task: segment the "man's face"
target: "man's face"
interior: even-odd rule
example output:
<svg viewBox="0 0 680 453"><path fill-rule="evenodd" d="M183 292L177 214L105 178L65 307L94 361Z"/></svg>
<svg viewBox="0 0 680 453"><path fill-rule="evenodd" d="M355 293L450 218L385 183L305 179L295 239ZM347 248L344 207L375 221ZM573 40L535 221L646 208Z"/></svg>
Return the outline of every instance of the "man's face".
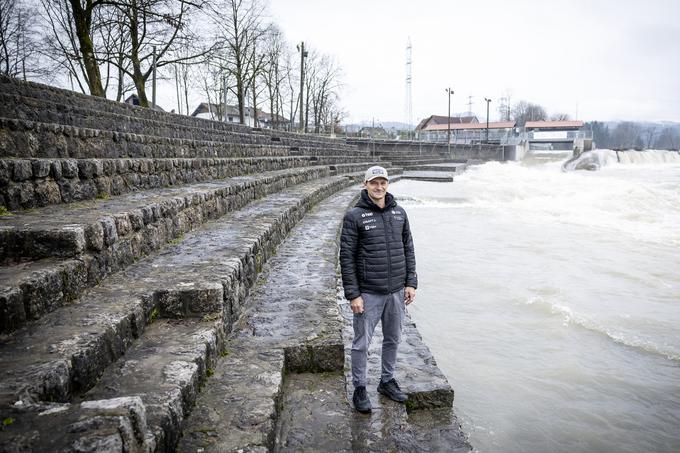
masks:
<svg viewBox="0 0 680 453"><path fill-rule="evenodd" d="M369 181L365 181L364 185L367 190L370 197L374 202L378 202L384 199L387 192L389 182L384 178L376 178Z"/></svg>

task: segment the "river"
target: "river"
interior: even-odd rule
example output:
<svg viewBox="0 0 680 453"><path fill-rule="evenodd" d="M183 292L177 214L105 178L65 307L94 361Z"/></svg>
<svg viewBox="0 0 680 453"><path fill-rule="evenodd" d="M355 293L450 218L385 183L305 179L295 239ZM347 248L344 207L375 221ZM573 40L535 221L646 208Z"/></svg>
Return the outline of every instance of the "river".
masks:
<svg viewBox="0 0 680 453"><path fill-rule="evenodd" d="M477 452L680 452L680 154L666 151L629 154L622 160L611 151L600 151L600 170L561 172L561 162L536 159L522 163L488 163L470 168L451 183L400 181L389 188L408 212L415 242L419 282L417 301L409 311L456 392L455 409Z"/></svg>

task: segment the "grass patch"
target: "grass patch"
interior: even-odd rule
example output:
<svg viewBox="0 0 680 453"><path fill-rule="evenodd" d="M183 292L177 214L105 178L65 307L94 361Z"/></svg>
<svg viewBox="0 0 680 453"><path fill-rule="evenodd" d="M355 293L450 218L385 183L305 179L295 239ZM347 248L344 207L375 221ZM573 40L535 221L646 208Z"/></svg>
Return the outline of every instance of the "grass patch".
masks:
<svg viewBox="0 0 680 453"><path fill-rule="evenodd" d="M230 353L229 349L225 349L221 351L220 354L221 357L227 357Z"/></svg>
<svg viewBox="0 0 680 453"><path fill-rule="evenodd" d="M107 193L100 193L96 195L95 200L101 201L105 201L110 199L110 195Z"/></svg>
<svg viewBox="0 0 680 453"><path fill-rule="evenodd" d="M215 374L215 370L212 368L207 368L206 373L207 377L211 377Z"/></svg>
<svg viewBox="0 0 680 453"><path fill-rule="evenodd" d="M159 311L158 307L154 307L151 312L149 316L149 322L150 324L154 322L158 318L160 314L160 309Z"/></svg>
<svg viewBox="0 0 680 453"><path fill-rule="evenodd" d="M207 314L201 319L205 322L210 322L218 320L220 318L220 314L218 313L210 313L212 314Z"/></svg>
<svg viewBox="0 0 680 453"><path fill-rule="evenodd" d="M180 243L184 238L184 234L180 234L179 236L167 242L171 245L176 245Z"/></svg>
<svg viewBox="0 0 680 453"><path fill-rule="evenodd" d="M0 216L9 216L13 215L4 205L0 205Z"/></svg>
<svg viewBox="0 0 680 453"><path fill-rule="evenodd" d="M14 419L10 417L3 419L1 429L2 427L2 430L6 429L4 428L11 425L14 423Z"/></svg>

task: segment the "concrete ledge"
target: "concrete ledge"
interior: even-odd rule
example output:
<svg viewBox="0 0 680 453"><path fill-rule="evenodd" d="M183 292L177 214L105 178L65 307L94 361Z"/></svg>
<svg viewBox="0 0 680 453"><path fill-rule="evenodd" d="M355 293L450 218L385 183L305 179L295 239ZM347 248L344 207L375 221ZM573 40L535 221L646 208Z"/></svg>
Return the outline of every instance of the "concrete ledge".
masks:
<svg viewBox="0 0 680 453"><path fill-rule="evenodd" d="M74 206L63 205L15 215L0 217L0 250L5 259L78 258L64 263L49 261L35 265L21 264L7 266L0 271L3 281L0 291L0 310L9 314L0 334L17 328L26 320L37 319L44 314L74 298L86 287L94 285L107 275L122 269L207 221L238 209L255 199L299 183L316 179L329 174L328 167L310 167L301 169L272 172L250 177L238 177L225 181L129 194L119 198Z"/></svg>
<svg viewBox="0 0 680 453"><path fill-rule="evenodd" d="M273 448L275 436L276 422L283 383L284 363L284 355L282 349L256 349L248 342L238 341L231 341L226 352L226 357L218 361L213 374L198 399L196 407L185 422L182 436L176 451L185 452L229 452L233 451L256 452L268 452Z"/></svg>
<svg viewBox="0 0 680 453"><path fill-rule="evenodd" d="M360 157L300 155L296 156L276 156L221 158L163 158L77 159L47 158L17 159L12 158L0 160L0 204L10 210L28 209L50 205L97 199L101 200L131 192L193 183L301 167L342 164L340 171L334 170L334 174L351 172L358 164L350 164L346 162L364 162Z"/></svg>
<svg viewBox="0 0 680 453"><path fill-rule="evenodd" d="M397 362L397 378L403 391L409 395L409 403L405 406L409 411L422 409L443 408L452 408L454 392L443 373L439 369L434 358L407 313L402 333L402 341L399 347ZM376 391L380 377L380 353L382 333L378 326L369 350L368 373L368 388L374 408L383 408L383 402L392 403L383 397L379 398ZM345 340L346 372L348 398L351 402L351 395L353 388L350 370L351 341L353 334L351 325L352 315L348 302L342 301L341 310L345 320L343 335Z"/></svg>
<svg viewBox="0 0 680 453"><path fill-rule="evenodd" d="M126 397L107 400L90 401L79 404L56 404L52 403L26 404L3 409L3 418L13 420L0 433L0 438L3 443L0 448L4 452L76 451L86 453L96 453L105 451L146 452L156 451L156 445L147 424L146 408L140 397Z"/></svg>
<svg viewBox="0 0 680 453"><path fill-rule="evenodd" d="M366 156L367 152L352 148L326 146L316 146L304 140L292 144L272 143L269 139L262 143L246 139L235 139L230 141L198 140L191 137L181 138L154 135L147 131L143 134L77 127L73 126L4 118L0 117L0 157L36 158L161 158L200 157L204 158L221 157L252 157L258 155L288 155L291 146L314 149L318 154L343 154L355 156Z"/></svg>
<svg viewBox="0 0 680 453"><path fill-rule="evenodd" d="M451 173L446 173L438 171L405 171L402 176L403 179L417 180L421 181L438 182L453 182L454 178Z"/></svg>

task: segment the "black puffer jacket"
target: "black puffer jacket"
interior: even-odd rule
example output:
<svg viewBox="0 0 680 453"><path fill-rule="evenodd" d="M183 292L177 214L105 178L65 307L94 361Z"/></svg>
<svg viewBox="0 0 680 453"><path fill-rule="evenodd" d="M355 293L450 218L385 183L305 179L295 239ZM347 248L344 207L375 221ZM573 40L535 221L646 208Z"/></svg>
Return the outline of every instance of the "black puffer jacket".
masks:
<svg viewBox="0 0 680 453"><path fill-rule="evenodd" d="M348 301L360 296L362 292L377 294L389 294L400 290L407 286L417 288L417 277L413 242L406 213L397 203L390 193L386 194L385 209L379 208L370 198L365 188L356 206L345 214L341 238L340 261L345 296Z"/></svg>

